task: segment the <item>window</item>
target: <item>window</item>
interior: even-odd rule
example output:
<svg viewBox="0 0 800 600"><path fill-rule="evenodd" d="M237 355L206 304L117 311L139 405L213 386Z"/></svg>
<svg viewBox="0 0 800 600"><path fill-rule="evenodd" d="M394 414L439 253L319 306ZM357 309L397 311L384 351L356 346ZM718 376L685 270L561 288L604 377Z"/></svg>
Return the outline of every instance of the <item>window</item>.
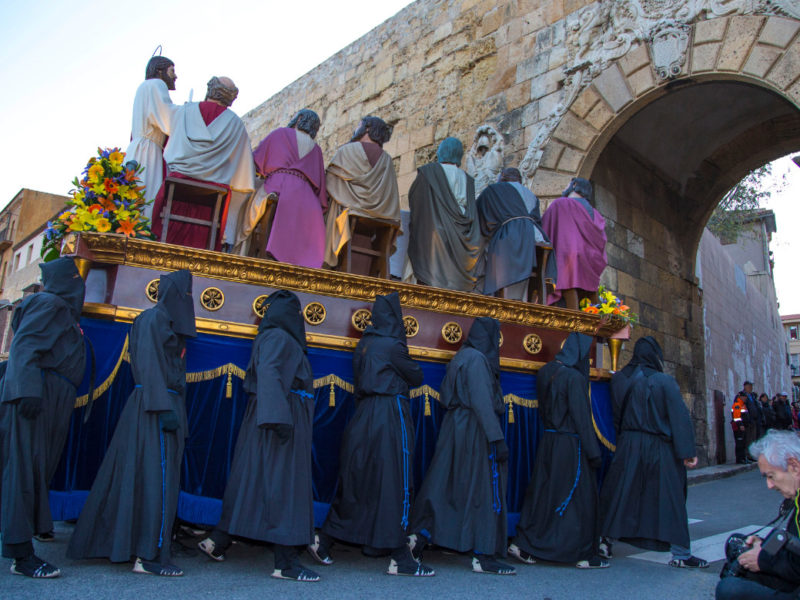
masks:
<svg viewBox="0 0 800 600"><path fill-rule="evenodd" d="M800 375L800 354L790 354L790 368L792 376L796 376Z"/></svg>
<svg viewBox="0 0 800 600"><path fill-rule="evenodd" d="M30 244L27 249L26 265L30 263L32 258L33 252L33 244Z"/></svg>
<svg viewBox="0 0 800 600"><path fill-rule="evenodd" d="M792 340L798 340L798 325L794 325L789 327L789 338Z"/></svg>
<svg viewBox="0 0 800 600"><path fill-rule="evenodd" d="M17 253L14 258L14 265L13 270L15 271L19 269L20 257L21 257L20 253Z"/></svg>

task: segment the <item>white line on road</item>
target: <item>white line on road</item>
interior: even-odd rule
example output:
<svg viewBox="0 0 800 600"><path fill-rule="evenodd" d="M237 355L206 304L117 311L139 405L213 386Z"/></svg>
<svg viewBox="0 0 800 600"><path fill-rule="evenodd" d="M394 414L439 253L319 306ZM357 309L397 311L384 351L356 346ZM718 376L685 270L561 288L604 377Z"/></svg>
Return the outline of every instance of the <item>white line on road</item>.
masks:
<svg viewBox="0 0 800 600"><path fill-rule="evenodd" d="M690 525L704 521L700 519L696 519L690 518L688 520L688 524Z"/></svg>
<svg viewBox="0 0 800 600"><path fill-rule="evenodd" d="M761 528L761 526L753 525L748 525L730 531L698 539L691 542L691 550L693 555L706 560L709 562L714 562L725 558L724 551L725 542L732 533L737 533L749 534ZM649 551L631 555L627 557L656 563L667 564L671 559L671 554L668 552L658 552Z"/></svg>

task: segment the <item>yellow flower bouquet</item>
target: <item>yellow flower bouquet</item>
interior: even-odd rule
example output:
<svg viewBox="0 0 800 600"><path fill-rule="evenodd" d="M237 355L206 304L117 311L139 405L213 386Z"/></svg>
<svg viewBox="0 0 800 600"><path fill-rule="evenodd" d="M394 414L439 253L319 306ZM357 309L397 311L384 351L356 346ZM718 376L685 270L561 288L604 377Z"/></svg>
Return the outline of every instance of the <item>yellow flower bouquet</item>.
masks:
<svg viewBox="0 0 800 600"><path fill-rule="evenodd" d="M582 311L591 314L597 314L608 319L615 318L619 319L632 326L639 322L637 315L631 312L630 307L622 303L621 299L612 292L601 285L598 290L599 303L593 304L587 298L581 301L579 306Z"/></svg>
<svg viewBox="0 0 800 600"><path fill-rule="evenodd" d="M127 236L152 239L149 219L141 212L148 203L144 197L144 187L138 177L143 168L135 161L125 162L125 153L118 148L104 149L98 148L97 156L90 158L80 177L72 181L74 187L66 204L67 208L52 221L48 222L41 254L45 261L59 257L62 240L67 233L88 231L103 233L113 232Z"/></svg>

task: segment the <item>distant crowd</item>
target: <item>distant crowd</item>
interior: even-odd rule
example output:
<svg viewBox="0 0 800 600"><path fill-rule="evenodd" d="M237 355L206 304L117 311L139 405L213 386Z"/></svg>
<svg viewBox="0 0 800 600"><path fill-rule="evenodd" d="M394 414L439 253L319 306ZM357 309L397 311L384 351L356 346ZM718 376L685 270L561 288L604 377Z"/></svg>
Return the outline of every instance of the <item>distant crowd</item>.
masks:
<svg viewBox="0 0 800 600"><path fill-rule="evenodd" d="M741 464L754 461L754 457L748 456L746 449L751 443L759 439L770 429L800 431L800 402L795 400L790 402L785 392L775 394L771 399L767 393L757 394L753 389L753 382L745 381L742 389L737 395L731 408L732 418L731 422L734 434L736 453L736 463Z"/></svg>

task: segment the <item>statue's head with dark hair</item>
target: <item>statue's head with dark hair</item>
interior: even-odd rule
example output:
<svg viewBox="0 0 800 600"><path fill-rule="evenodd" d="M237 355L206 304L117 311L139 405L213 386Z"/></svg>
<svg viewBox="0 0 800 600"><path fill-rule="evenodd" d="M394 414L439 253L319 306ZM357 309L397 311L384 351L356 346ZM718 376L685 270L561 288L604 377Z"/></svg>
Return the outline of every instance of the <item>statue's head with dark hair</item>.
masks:
<svg viewBox="0 0 800 600"><path fill-rule="evenodd" d="M229 108L238 95L239 90L231 79L227 77L218 77L214 76L208 81L207 88L206 101L212 101Z"/></svg>
<svg viewBox="0 0 800 600"><path fill-rule="evenodd" d="M174 62L163 56L154 56L147 62L145 79L160 79L165 82L169 90L175 90L175 82L177 78L174 71Z"/></svg>
<svg viewBox="0 0 800 600"><path fill-rule="evenodd" d="M516 168L510 167L508 168L504 168L500 173L498 178L498 182L513 182L522 183L522 177L521 172Z"/></svg>
<svg viewBox="0 0 800 600"><path fill-rule="evenodd" d="M594 196L592 183L588 180L580 177L576 177L571 180L570 184L566 190L564 190L563 195L565 197L569 196L573 191L588 201L594 207Z"/></svg>
<svg viewBox="0 0 800 600"><path fill-rule="evenodd" d="M320 118L316 112L307 108L304 108L297 112L289 122L288 127L297 129L306 133L313 139L316 137L321 124Z"/></svg>
<svg viewBox="0 0 800 600"><path fill-rule="evenodd" d="M386 143L390 140L393 131L393 127L389 125L380 118L372 116L366 116L360 122L352 137L351 142L359 141L366 134L371 141L382 147Z"/></svg>

